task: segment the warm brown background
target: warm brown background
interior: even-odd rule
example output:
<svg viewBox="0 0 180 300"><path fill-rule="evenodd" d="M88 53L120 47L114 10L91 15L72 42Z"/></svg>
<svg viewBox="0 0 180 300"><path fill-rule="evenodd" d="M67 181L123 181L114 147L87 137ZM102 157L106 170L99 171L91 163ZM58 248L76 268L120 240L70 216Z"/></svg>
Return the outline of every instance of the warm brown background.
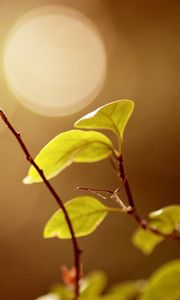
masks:
<svg viewBox="0 0 180 300"><path fill-rule="evenodd" d="M82 115L102 104L121 98L133 98L136 105L134 114L128 126L125 137L125 161L137 206L142 214L146 215L150 210L154 210L168 204L179 203L180 195L179 175L180 171L180 158L179 154L180 138L179 130L180 120L180 90L179 83L180 61L180 1L169 0L133 1L95 1L21 0L0 0L0 103L4 107L9 103L7 113L11 110L15 100L7 86L2 68L4 43L8 33L16 20L27 11L40 5L51 4L65 4L78 9L95 22L103 36L107 47L108 61L107 78L102 92L92 104L82 111L70 116L58 118L50 118L37 115L16 104L16 110L11 119L16 127L20 130L34 156L42 146L58 133L71 128L74 121ZM72 259L71 245L69 241L43 240L42 235L43 226L57 207L52 198L46 191L43 185L24 186L21 181L26 174L28 166L16 142L5 128L0 134L0 265L0 300L31 300L47 291L49 286L60 279L60 266L64 264L71 265ZM140 251L133 247L130 238L135 226L132 220L126 216L115 215L108 218L93 235L80 240L81 246L84 250L83 259L86 272L95 269L102 269L107 272L110 282L129 279L146 277L156 268L163 263L178 256L180 247L178 243L168 241L158 247L150 257L143 256ZM75 165L66 170L52 182L65 201L77 194L73 189L78 185L96 187L116 188L116 181L109 162L104 161L94 165Z"/></svg>

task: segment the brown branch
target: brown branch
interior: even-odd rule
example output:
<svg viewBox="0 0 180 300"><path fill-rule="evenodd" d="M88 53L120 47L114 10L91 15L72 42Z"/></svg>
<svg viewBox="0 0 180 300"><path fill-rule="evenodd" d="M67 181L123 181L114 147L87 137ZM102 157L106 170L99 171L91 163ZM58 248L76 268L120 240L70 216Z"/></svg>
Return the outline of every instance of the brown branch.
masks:
<svg viewBox="0 0 180 300"><path fill-rule="evenodd" d="M113 193L114 192L98 189L89 188L83 187L76 187L75 191L76 190L79 190L91 192L91 193L96 195L103 199L103 200L107 199L106 197L99 193L99 192L103 192L109 194L109 193Z"/></svg>
<svg viewBox="0 0 180 300"><path fill-rule="evenodd" d="M131 209L131 210L128 211L128 214L132 216L140 227L145 230L149 230L151 232L164 238L167 238L175 240L180 241L180 235L179 237L176 233L176 231L174 231L170 234L167 234L163 233L156 228L156 227L149 225L147 221L139 215L138 211L137 211L133 197L131 190L126 173L125 171L123 159L122 155L120 155L118 159L119 164L119 168L120 178L124 183L124 189L125 189L129 205L130 205Z"/></svg>
<svg viewBox="0 0 180 300"><path fill-rule="evenodd" d="M114 192L110 190L102 189L91 188L83 187L78 187L80 186L76 187L76 190L93 191L94 192L103 192L109 194L113 194Z"/></svg>
<svg viewBox="0 0 180 300"><path fill-rule="evenodd" d="M116 163L113 159L111 155L109 158L111 165L112 165L116 175L119 177L119 169L116 165ZM116 158L117 160L117 157Z"/></svg>
<svg viewBox="0 0 180 300"><path fill-rule="evenodd" d="M45 176L43 172L38 166L33 159L26 146L21 137L20 133L15 130L15 129L9 121L7 117L4 112L0 109L0 115L2 119L11 132L17 140L23 151L26 157L27 161L29 161L31 165L35 168L42 179L45 185L49 191L56 201L58 205L63 212L68 226L71 234L74 253L74 262L76 270L76 279L75 284L74 299L72 300L77 300L79 295L79 289L80 269L80 257L81 251L79 247L70 218L62 200L53 187L49 182Z"/></svg>
<svg viewBox="0 0 180 300"><path fill-rule="evenodd" d="M119 160L119 168L120 176L122 180L124 183L124 187L127 195L128 201L130 206L135 209L135 206L132 193L130 187L126 174L124 167L124 165L122 155L120 155Z"/></svg>

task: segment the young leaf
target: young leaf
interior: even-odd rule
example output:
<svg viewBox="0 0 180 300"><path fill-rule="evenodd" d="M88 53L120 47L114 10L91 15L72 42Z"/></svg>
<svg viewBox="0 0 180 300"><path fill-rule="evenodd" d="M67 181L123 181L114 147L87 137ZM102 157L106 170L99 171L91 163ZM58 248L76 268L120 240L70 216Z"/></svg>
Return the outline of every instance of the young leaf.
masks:
<svg viewBox="0 0 180 300"><path fill-rule="evenodd" d="M108 294L110 295L106 294L101 296L100 296L97 298L93 298L93 300L123 300L125 299L121 299L119 295L117 294Z"/></svg>
<svg viewBox="0 0 180 300"><path fill-rule="evenodd" d="M62 133L57 136L46 145L40 152L35 159L35 161L37 164L43 171L47 179L49 179L57 175L64 169L70 165L74 162L82 163L83 162L89 163L99 161L107 157L112 154L113 148L112 141L111 143L110 139L101 133L93 131L72 130ZM32 165L29 170L28 175L23 181L26 185L34 182L41 182L42 180L38 173Z"/></svg>
<svg viewBox="0 0 180 300"><path fill-rule="evenodd" d="M57 295L59 300L61 299L66 300L71 300L73 297L73 291L65 285L61 284L56 284L52 286L50 290L52 294Z"/></svg>
<svg viewBox="0 0 180 300"><path fill-rule="evenodd" d="M166 264L163 266L157 271L152 275L147 286L146 287L142 297L141 296L140 300L161 300L159 299L168 300L176 300L180 299L180 260L176 260Z"/></svg>
<svg viewBox="0 0 180 300"><path fill-rule="evenodd" d="M99 129L109 129L122 138L123 138L123 133L127 123L132 113L134 108L134 104L132 100L123 99L121 100L115 101L107 104L86 115L80 119L74 124L75 128Z"/></svg>
<svg viewBox="0 0 180 300"><path fill-rule="evenodd" d="M109 291L110 295L114 294L119 296L119 300L129 300L136 299L142 292L143 291L146 284L146 281L142 280L136 280L134 281L126 281L119 284L117 284L111 287Z"/></svg>
<svg viewBox="0 0 180 300"><path fill-rule="evenodd" d="M59 296L53 293L49 293L49 294L36 298L35 300L60 300Z"/></svg>
<svg viewBox="0 0 180 300"><path fill-rule="evenodd" d="M149 215L150 221L149 220L149 225L154 227L156 228L161 232L165 234L171 234L175 230L178 234L180 231L180 205L171 205L173 206L168 206L156 211L150 213ZM136 230L133 236L133 244L138 248L145 254L150 254L159 243L164 240L164 238L147 230L139 229L137 230Z"/></svg>
<svg viewBox="0 0 180 300"><path fill-rule="evenodd" d="M93 298L86 298L85 296L81 296L77 299L80 300L87 300L85 299L92 300L123 300L125 299L121 299L118 294L104 294L106 295L97 296L93 296ZM130 300L132 299L127 299Z"/></svg>
<svg viewBox="0 0 180 300"><path fill-rule="evenodd" d="M104 205L97 199L90 196L83 196L74 198L66 203L65 206L71 220L76 237L82 237L87 235L93 232L104 219L108 213L108 208ZM59 237L57 238L67 239L72 238L63 213L61 209L53 215L47 223L44 230L44 237L46 238Z"/></svg>
<svg viewBox="0 0 180 300"><path fill-rule="evenodd" d="M147 230L139 229L137 229L134 234L132 240L134 245L138 248L145 254L151 254L157 244L159 244L163 239L163 237L157 235Z"/></svg>
<svg viewBox="0 0 180 300"><path fill-rule="evenodd" d="M89 299L91 300L95 298L93 297L100 295L104 290L106 285L107 279L105 273L101 271L96 271L89 274L83 279L82 278L81 289L81 298Z"/></svg>
<svg viewBox="0 0 180 300"><path fill-rule="evenodd" d="M162 231L164 233L170 234L171 233L175 230L175 231L180 232L180 205L170 205L172 206L168 206L156 211L150 213L149 216L154 222L158 221L158 229Z"/></svg>

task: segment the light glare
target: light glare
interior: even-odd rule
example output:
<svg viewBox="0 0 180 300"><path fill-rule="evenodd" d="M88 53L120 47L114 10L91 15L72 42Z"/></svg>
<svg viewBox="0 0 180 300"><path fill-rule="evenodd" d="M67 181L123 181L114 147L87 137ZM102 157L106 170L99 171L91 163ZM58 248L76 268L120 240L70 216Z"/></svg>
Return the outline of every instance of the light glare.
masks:
<svg viewBox="0 0 180 300"><path fill-rule="evenodd" d="M101 37L95 26L85 17L80 13L71 9L60 8L56 6L53 13L52 7L46 9L35 11L15 30L13 30L8 39L5 51L5 71L8 82L12 90L21 102L30 109L41 114L50 115L63 115L70 114L81 109L91 102L95 98L102 87L105 78L106 62L106 55L103 42Z"/></svg>

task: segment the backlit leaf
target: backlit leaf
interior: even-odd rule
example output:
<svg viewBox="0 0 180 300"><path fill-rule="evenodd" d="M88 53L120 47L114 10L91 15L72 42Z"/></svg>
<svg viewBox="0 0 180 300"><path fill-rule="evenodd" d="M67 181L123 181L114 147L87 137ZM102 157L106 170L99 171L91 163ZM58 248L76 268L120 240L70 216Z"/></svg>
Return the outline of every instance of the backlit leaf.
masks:
<svg viewBox="0 0 180 300"><path fill-rule="evenodd" d="M171 205L173 206L168 206L156 211L150 213L149 216L150 220L149 221L149 225L154 227L164 234L171 234L172 232L176 232L176 234L180 236L180 205ZM159 243L165 239L163 237L149 231L147 230L139 229L134 233L133 237L133 241L134 245L140 249L144 254L150 254Z"/></svg>
<svg viewBox="0 0 180 300"><path fill-rule="evenodd" d="M81 298L90 299L94 298L96 296L100 295L104 290L106 285L107 279L105 273L101 271L96 271L89 274L82 280L81 287L82 289L81 294Z"/></svg>
<svg viewBox="0 0 180 300"><path fill-rule="evenodd" d="M77 128L98 129L108 129L112 131L122 138L123 137L123 133L127 123L132 113L134 108L134 104L133 101L125 99L115 101L104 105L92 112L91 112L80 119L75 123L75 127Z"/></svg>
<svg viewBox="0 0 180 300"><path fill-rule="evenodd" d="M36 298L35 300L60 300L60 298L58 297L59 296L53 293L49 293L49 294Z"/></svg>
<svg viewBox="0 0 180 300"><path fill-rule="evenodd" d="M85 236L93 232L104 219L108 212L108 208L95 198L88 196L82 196L74 198L66 203L65 206L71 220L76 237L80 237ZM57 238L67 239L72 238L64 216L62 210L58 210L50 219L47 223L44 230L44 237L46 238L59 237Z"/></svg>
<svg viewBox="0 0 180 300"><path fill-rule="evenodd" d="M160 243L163 239L162 237L155 234L147 230L139 229L137 229L134 234L132 240L134 245L141 250L144 254L148 254L152 253L152 252L156 245Z"/></svg>
<svg viewBox="0 0 180 300"><path fill-rule="evenodd" d="M158 226L157 224L158 229L165 233L170 233L175 230L179 232L180 232L180 205L170 205L172 206L168 206L156 211L150 213L149 216L153 221L158 221Z"/></svg>
<svg viewBox="0 0 180 300"><path fill-rule="evenodd" d="M63 299L61 300L71 300L73 297L73 292L72 290L68 288L68 286L61 284L56 284L52 286L50 290L52 294L54 294L59 297L58 298L59 300Z"/></svg>
<svg viewBox="0 0 180 300"><path fill-rule="evenodd" d="M119 296L119 300L129 300L136 299L143 291L146 284L147 283L143 280L137 280L133 281L127 281L117 284L113 286L112 286L108 292L111 294L117 295Z"/></svg>
<svg viewBox="0 0 180 300"><path fill-rule="evenodd" d="M106 294L104 295L103 295L100 297L96 299L92 299L95 300L122 300L118 294L108 294L110 295Z"/></svg>
<svg viewBox="0 0 180 300"><path fill-rule="evenodd" d="M57 175L63 170L74 162L83 163L85 162L88 163L99 161L107 157L112 154L113 147L112 143L109 138L102 134L94 131L70 130L62 133L57 136L46 145L40 152L35 159L35 161L37 164L43 171L47 179L49 179ZM28 175L23 182L29 184L35 182L41 182L42 180L38 173L32 165L29 170Z"/></svg>
<svg viewBox="0 0 180 300"><path fill-rule="evenodd" d="M153 274L149 280L147 287L146 287L142 297L141 296L140 300L161 300L159 299L166 300L179 300L180 298L180 260L176 260L166 264L163 266Z"/></svg>

